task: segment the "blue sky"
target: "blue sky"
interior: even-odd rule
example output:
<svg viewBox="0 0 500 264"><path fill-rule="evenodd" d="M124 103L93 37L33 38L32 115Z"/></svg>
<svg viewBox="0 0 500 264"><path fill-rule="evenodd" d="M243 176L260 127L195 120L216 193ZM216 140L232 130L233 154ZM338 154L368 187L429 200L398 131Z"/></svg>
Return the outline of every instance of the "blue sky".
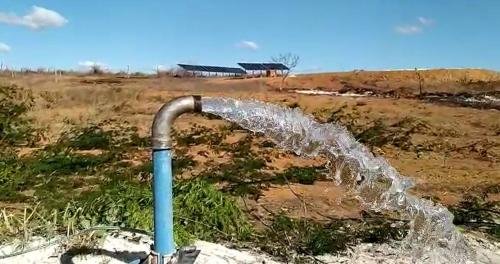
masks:
<svg viewBox="0 0 500 264"><path fill-rule="evenodd" d="M295 53L302 58L296 71L342 71L356 69L377 69L462 67L485 68L500 70L500 0L440 0L414 1L410 0L392 1L387 0L359 1L325 1L264 0L240 1L204 0L164 1L88 0L84 1L42 0L37 1L1 0L0 5L0 59L5 64L16 67L51 67L76 69L92 62L101 63L114 70L126 69L127 65L131 65L132 70L149 71L160 65L168 67L180 63L190 63L233 66L240 61L268 61L271 56L287 52Z"/></svg>

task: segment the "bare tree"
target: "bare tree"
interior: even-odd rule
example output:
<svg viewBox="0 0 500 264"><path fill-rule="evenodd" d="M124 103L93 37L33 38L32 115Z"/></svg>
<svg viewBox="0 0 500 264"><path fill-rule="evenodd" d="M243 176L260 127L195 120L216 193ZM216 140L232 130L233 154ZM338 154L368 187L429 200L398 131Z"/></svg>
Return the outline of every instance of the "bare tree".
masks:
<svg viewBox="0 0 500 264"><path fill-rule="evenodd" d="M94 63L94 64L90 66L90 68L89 73L93 75L99 75L104 74L104 71L100 64Z"/></svg>
<svg viewBox="0 0 500 264"><path fill-rule="evenodd" d="M283 72L282 70L280 88L279 86L280 91L283 89L285 82L291 71L298 65L300 58L298 55L288 52L290 53L279 54L278 56L274 57L271 58L272 61L277 63L281 63L286 66L289 69Z"/></svg>

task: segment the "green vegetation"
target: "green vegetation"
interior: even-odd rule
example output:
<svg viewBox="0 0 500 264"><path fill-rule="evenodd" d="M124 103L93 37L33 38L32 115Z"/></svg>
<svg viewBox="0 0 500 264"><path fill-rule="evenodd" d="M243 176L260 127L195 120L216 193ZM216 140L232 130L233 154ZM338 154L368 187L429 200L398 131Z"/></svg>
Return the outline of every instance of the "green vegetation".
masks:
<svg viewBox="0 0 500 264"><path fill-rule="evenodd" d="M266 189L272 184L284 184L291 183L312 184L317 180L324 179L325 167L293 167L286 169L283 173L272 172L273 168L269 166L263 156L271 148L275 146L272 142L264 140L260 144L258 141L262 136L247 134L236 143L230 144L225 142L226 137L236 130L241 130L241 127L233 125L224 126L216 130L205 127L194 125L192 130L179 133L175 133L177 151L181 153L186 152L188 148L194 145L203 145L207 146L216 153L229 153L231 156L231 160L222 164L207 165L197 176L211 183L218 184L222 184L221 191L234 195L241 196L248 196L256 200L261 195L262 191ZM258 145L262 146L263 150L257 151L251 147L254 145Z"/></svg>
<svg viewBox="0 0 500 264"><path fill-rule="evenodd" d="M485 192L481 195L467 195L456 205L451 207L450 210L454 215L454 219L453 223L456 225L460 225L471 229L484 232L489 234L498 240L500 240L500 225L497 223L500 219L500 204L496 202L487 201L487 196L488 192ZM496 188L496 193L498 193L498 185Z"/></svg>
<svg viewBox="0 0 500 264"><path fill-rule="evenodd" d="M57 147L64 147L77 150L93 150L97 149L102 150L123 150L129 147L145 147L149 146L149 139L141 137L137 134L137 128L133 127L126 123L120 122L116 120L106 120L97 124L91 124L86 127L73 127L68 131L61 134L57 143Z"/></svg>
<svg viewBox="0 0 500 264"><path fill-rule="evenodd" d="M193 124L192 130L188 131L182 131L180 132L174 131L174 136L178 145L185 146L190 146L204 144L211 146L216 146L221 144L223 139L224 139L225 135L218 133L213 133L210 129L206 127Z"/></svg>
<svg viewBox="0 0 500 264"><path fill-rule="evenodd" d="M324 179L325 167L292 167L287 169L283 172L271 172L271 167L267 165L267 161L261 157L262 155L252 150L251 147L253 138L248 136L236 144L228 145L220 144L220 150L231 152L233 157L229 162L215 166L211 166L202 171L198 176L212 183L223 183L222 191L235 195L242 196L248 195L255 200L259 198L263 190L267 189L271 185L282 185L290 183L312 184L317 180Z"/></svg>
<svg viewBox="0 0 500 264"><path fill-rule="evenodd" d="M109 120L85 126L72 126L61 134L55 142L43 145L39 143L42 133L31 126L26 114L32 105L33 99L30 93L16 86L0 86L0 202L16 206L0 210L0 243L19 238L25 241L34 235L72 234L80 230L100 225L110 225L152 231L153 204L151 187L152 165L149 159L149 139L139 135L137 129L124 122ZM264 139L262 135L244 133L240 126L233 124L214 129L197 125L191 130L173 133L176 145L173 166L174 175L188 174L188 177L177 177L174 186L174 230L176 242L181 246L195 239L214 241L230 241L238 245L251 245L286 261L299 263L316 261L303 255L340 254L360 242L377 243L401 239L407 231L407 222L388 219L381 215L364 214L362 219L330 219L326 222L303 218L292 218L284 213L261 219L239 205L250 199L258 199L269 186L293 184L312 184L327 177L326 165L282 168L273 168L271 155L279 155L273 142ZM390 145L405 149L412 148L411 138L414 133L427 131L427 124L418 120L407 118L391 124L380 119L362 124L358 114L348 113L343 107L330 113L326 121L343 123L361 142L378 147ZM486 232L499 238L498 207L483 196L468 198L452 208L457 224ZM227 158L222 162L208 161L201 168L190 152L195 145L204 145L207 150ZM244 137L233 143L226 139L235 132ZM29 146L34 148L21 156L18 151ZM492 186L487 192L498 192L498 187ZM467 153L476 151L475 147L463 149ZM477 153L483 153L481 148L477 146ZM203 150L197 153L203 155Z"/></svg>
<svg viewBox="0 0 500 264"><path fill-rule="evenodd" d="M229 240L234 239L242 240L248 238L251 228L245 216L237 206L232 198L218 191L214 186L202 181L194 181L190 182L179 182L174 185L174 209L176 213L174 217L176 242L183 246L195 238L216 241L223 239ZM111 225L152 231L153 202L150 184L127 181L114 180L94 191L85 194L70 207L80 211L77 218L77 222L80 228L87 228L98 225Z"/></svg>
<svg viewBox="0 0 500 264"><path fill-rule="evenodd" d="M500 143L488 139L478 140L471 142L463 142L463 144L453 144L442 139L449 137L453 138L457 136L458 132L450 128L433 127L428 123L417 118L411 117L405 117L399 120L393 122L389 122L384 118L368 119L366 114L362 113L360 109L356 106L349 107L345 104L337 108L331 109L323 109L315 113L316 118L323 122L332 123L336 123L346 127L358 141L368 146L373 150L374 147L381 148L385 146L391 146L406 151L410 151L416 153L418 157L423 153L428 152L439 152L446 156L452 153L471 156L479 160L484 160L494 162L500 158L500 157L495 151L500 145ZM414 140L416 135L425 135L431 138L430 140L420 141Z"/></svg>
<svg viewBox="0 0 500 264"><path fill-rule="evenodd" d="M261 249L273 255L278 256L285 261L297 263L305 261L303 255L344 254L346 250L361 242L372 243L382 243L392 240L400 240L406 235L408 227L407 223L402 221L389 220L380 215L377 215L365 213L363 219L356 219L334 220L324 223L317 222L307 219L294 219L282 214L275 215L270 224ZM294 252L300 254L298 258L288 252Z"/></svg>
<svg viewBox="0 0 500 264"><path fill-rule="evenodd" d="M237 205L234 199L216 189L214 185L208 183L202 180L193 180L195 181L177 183L174 188L174 203L176 230L183 230L177 232L178 241L189 241L189 239L197 238L211 241L228 240L241 241L248 240L252 232L252 228L245 215Z"/></svg>
<svg viewBox="0 0 500 264"><path fill-rule="evenodd" d="M22 165L17 163L17 154L9 149L2 149L0 155L0 200L7 201L23 201L27 198L21 192L24 188L24 186L28 177L24 175L22 169Z"/></svg>
<svg viewBox="0 0 500 264"><path fill-rule="evenodd" d="M428 124L418 119L407 117L393 123L389 123L382 118L379 118L372 121L368 121L364 120L362 114L356 106L349 110L347 105L344 105L336 109L319 111L315 115L324 121L329 123L333 122L344 126L349 130L358 141L371 147L381 147L387 145L391 145L404 150L408 150L413 147L411 140L413 135L417 133L424 133L428 132L429 128ZM328 116L325 118L321 116Z"/></svg>
<svg viewBox="0 0 500 264"><path fill-rule="evenodd" d="M31 125L30 119L26 118L25 114L33 105L33 96L29 91L17 86L6 86L0 84L0 147L25 145L33 143L37 138L37 134L35 129Z"/></svg>
<svg viewBox="0 0 500 264"><path fill-rule="evenodd" d="M3 219L0 223L0 240L5 241L21 237L27 240L30 236L43 234L52 235L63 231L72 232L98 225L111 225L152 231L152 193L150 183L152 170L151 161L139 164L128 162L137 153L142 152L142 148L149 145L149 140L138 135L134 127L111 120L82 127L75 126L62 133L56 142L46 145L20 157L17 153L17 146L26 145L38 131L32 128L24 115L30 106L31 97L22 98L18 96L23 90L14 86L2 88L2 100L0 109L2 113L0 171L0 202L21 202L27 205L24 211L2 211ZM245 215L230 196L220 191L212 184L199 180L193 181L176 181L174 188L175 232L177 244L183 245L195 238L216 241L220 239L229 240L244 240L250 237L252 229ZM192 158L181 150L177 154L173 161L174 173L179 173L196 164ZM178 142L189 144L196 138L193 134L187 138L178 138Z"/></svg>
<svg viewBox="0 0 500 264"><path fill-rule="evenodd" d="M280 178L285 181L294 182L302 184L313 184L317 180L324 179L324 173L320 171L325 171L326 172L324 167L289 167L284 173L278 174L278 178L276 182L280 182Z"/></svg>
<svg viewBox="0 0 500 264"><path fill-rule="evenodd" d="M76 154L68 152L57 154L41 151L28 159L15 160L22 165L16 166L14 161L9 161L10 166L1 170L2 182L11 184L2 184L3 191L1 199L5 201L30 201L34 204L38 204L36 215L32 220L36 222L43 221L47 218L66 218L71 215L71 227L76 230L87 228L97 225L111 225L152 231L152 191L149 183L136 178L139 174L151 174L151 163L133 166L118 161L115 156L110 157L109 153L98 155ZM177 243L184 244L195 238L211 240L226 239L244 239L249 236L251 228L243 213L236 205L232 198L219 191L212 185L202 181L186 182L177 182L174 188L175 197L174 208L176 212L175 229ZM69 228L67 222L52 222L55 230ZM15 196L21 190L35 190L32 196ZM182 170L189 166L185 161L180 164L173 160L177 170ZM47 229L32 228L29 233L40 234L47 231ZM9 233L13 236L23 235L25 231L16 228L20 233L15 234Z"/></svg>

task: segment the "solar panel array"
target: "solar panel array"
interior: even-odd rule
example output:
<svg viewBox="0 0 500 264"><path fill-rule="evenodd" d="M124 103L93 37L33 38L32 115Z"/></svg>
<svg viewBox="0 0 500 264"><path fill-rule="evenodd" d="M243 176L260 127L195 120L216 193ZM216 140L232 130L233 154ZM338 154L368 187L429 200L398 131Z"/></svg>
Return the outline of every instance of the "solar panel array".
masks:
<svg viewBox="0 0 500 264"><path fill-rule="evenodd" d="M210 72L223 73L228 73L243 74L247 73L242 69L240 68L230 67L212 66L194 65L182 64L178 64L180 67L188 71Z"/></svg>
<svg viewBox="0 0 500 264"><path fill-rule="evenodd" d="M249 70L251 71L256 70L260 71L273 70L289 70L289 68L283 64L281 63L238 63L241 67L248 71Z"/></svg>

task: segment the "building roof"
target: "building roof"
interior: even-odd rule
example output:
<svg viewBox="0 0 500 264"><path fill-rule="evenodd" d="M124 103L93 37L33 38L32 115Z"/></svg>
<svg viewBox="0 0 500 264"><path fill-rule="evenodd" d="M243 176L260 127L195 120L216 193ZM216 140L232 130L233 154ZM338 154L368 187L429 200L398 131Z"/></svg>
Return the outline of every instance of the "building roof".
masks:
<svg viewBox="0 0 500 264"><path fill-rule="evenodd" d="M238 63L241 67L248 71L249 70L257 70L261 71L270 70L289 70L289 68L283 64L281 63Z"/></svg>
<svg viewBox="0 0 500 264"><path fill-rule="evenodd" d="M229 73L242 74L246 73L243 69L235 67L212 66L200 65L179 64L178 64L177 65L185 70L190 71L210 72L225 73Z"/></svg>

